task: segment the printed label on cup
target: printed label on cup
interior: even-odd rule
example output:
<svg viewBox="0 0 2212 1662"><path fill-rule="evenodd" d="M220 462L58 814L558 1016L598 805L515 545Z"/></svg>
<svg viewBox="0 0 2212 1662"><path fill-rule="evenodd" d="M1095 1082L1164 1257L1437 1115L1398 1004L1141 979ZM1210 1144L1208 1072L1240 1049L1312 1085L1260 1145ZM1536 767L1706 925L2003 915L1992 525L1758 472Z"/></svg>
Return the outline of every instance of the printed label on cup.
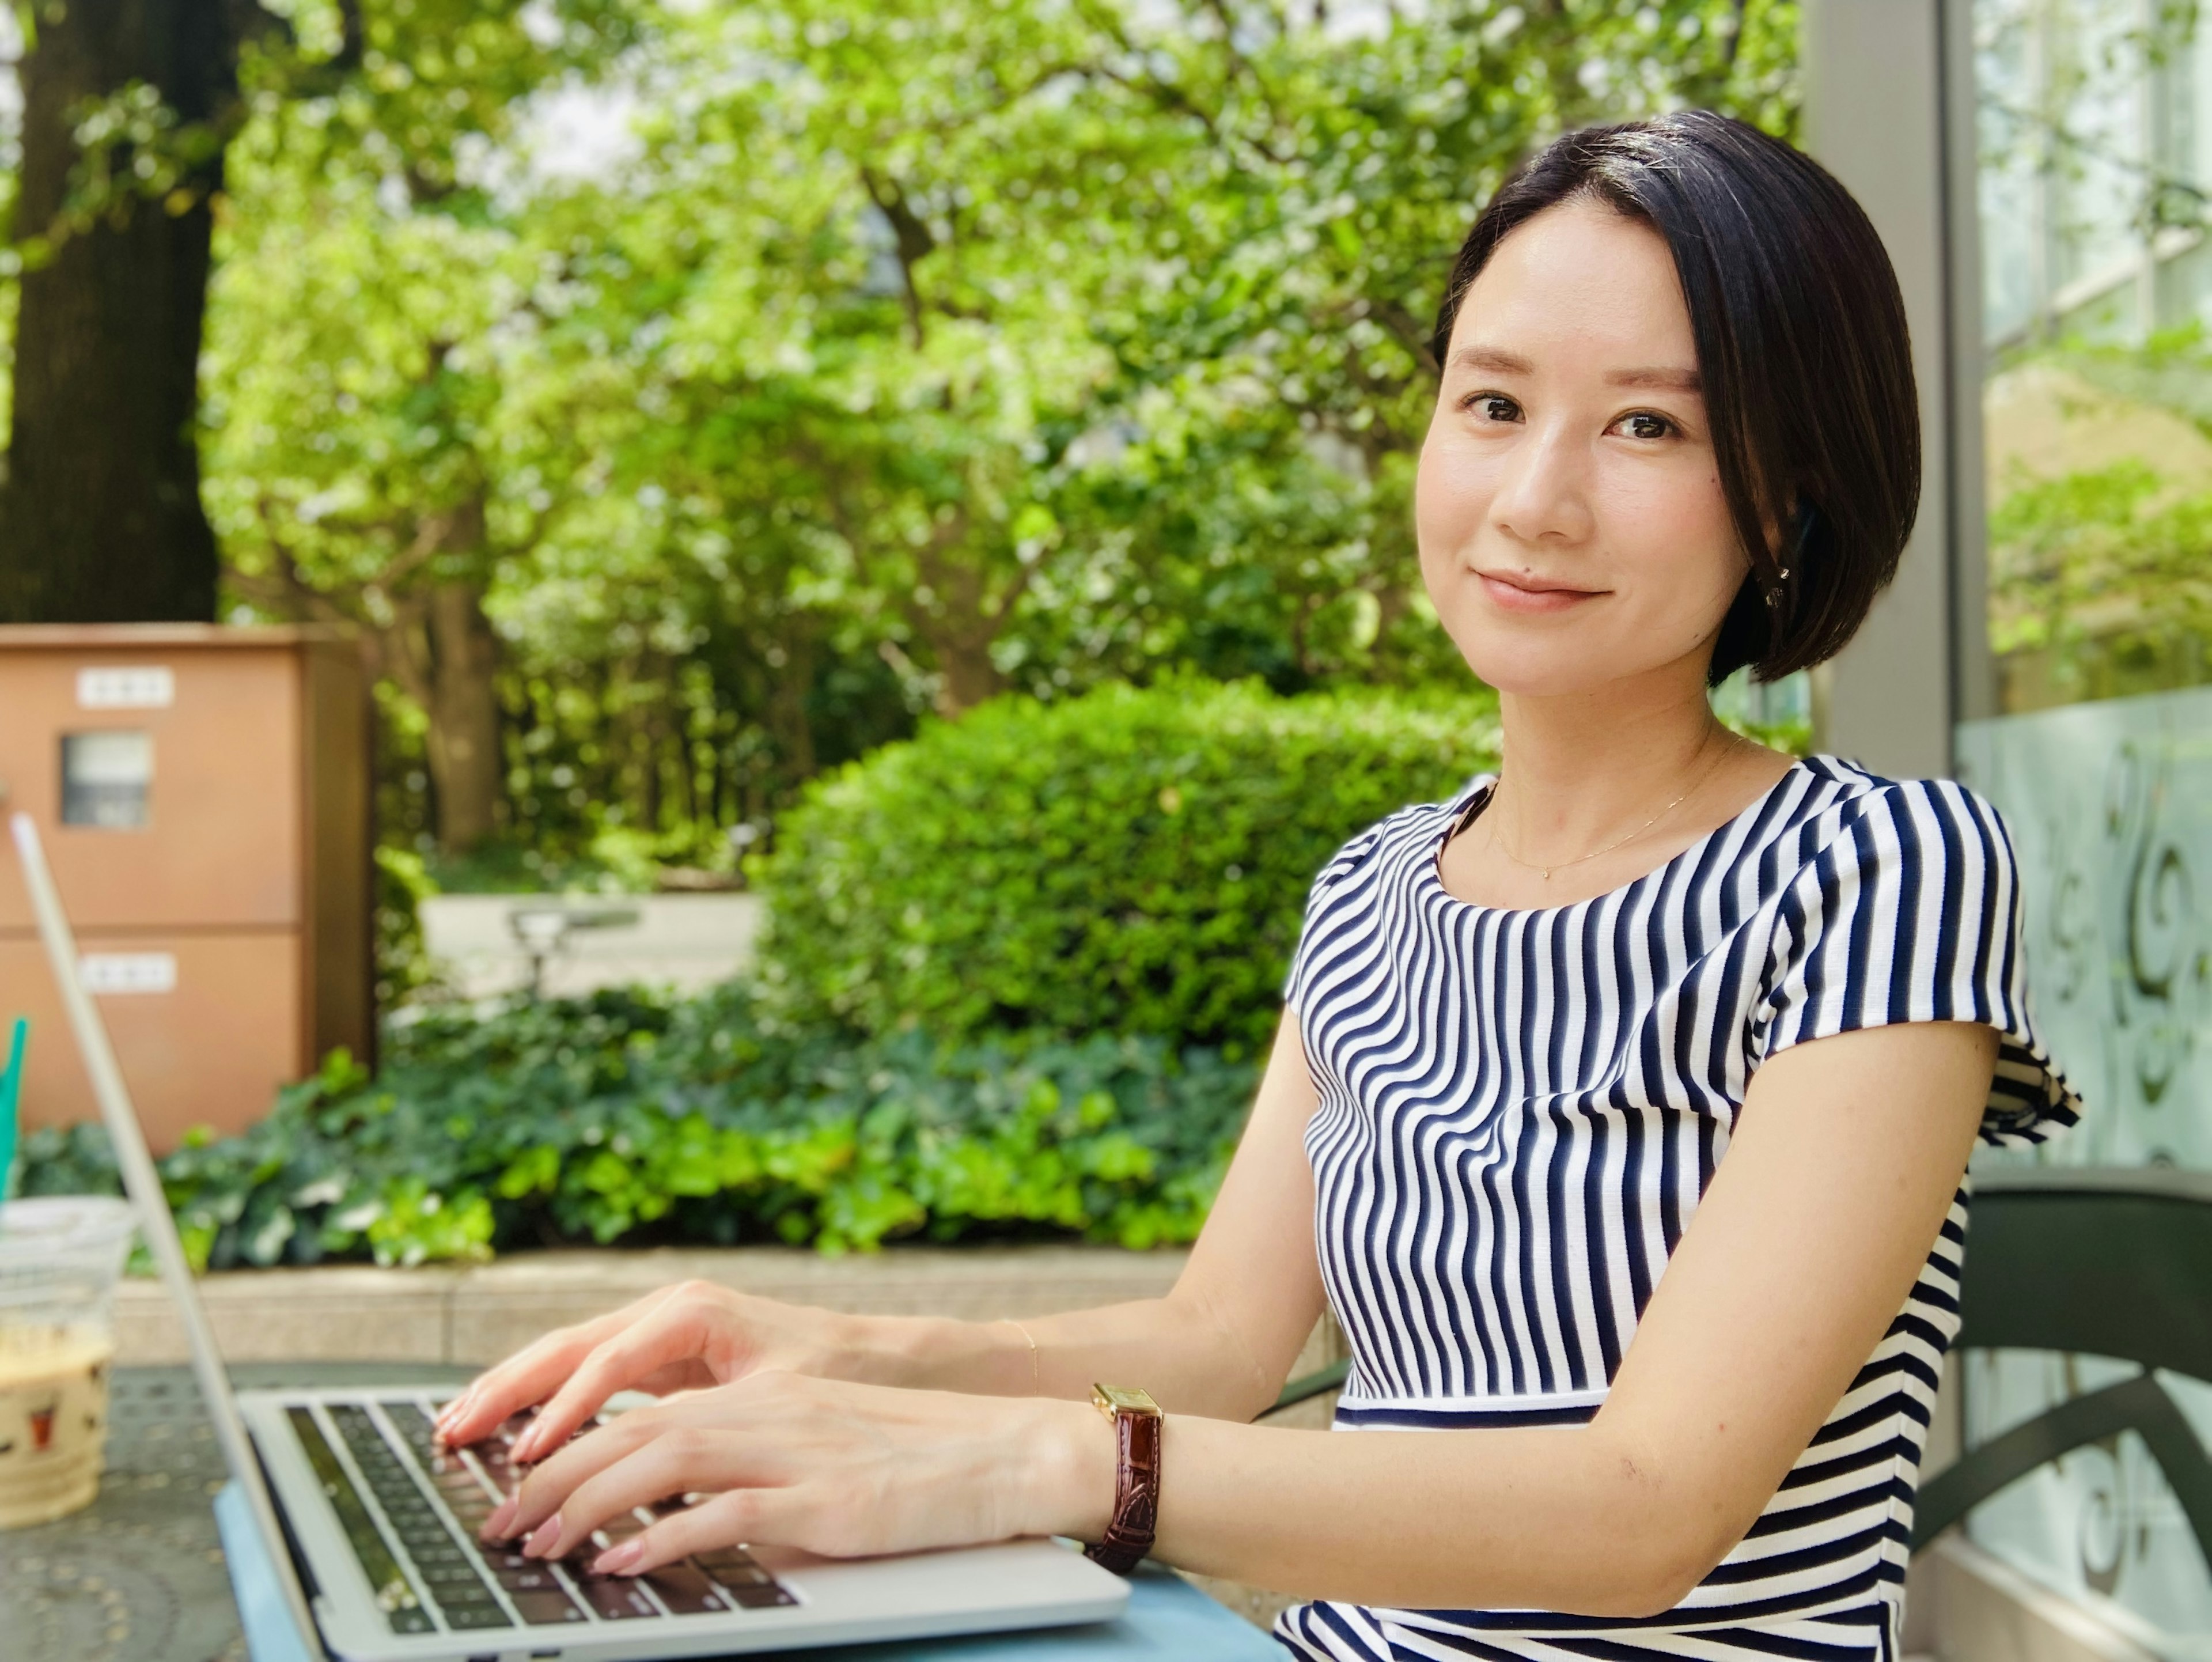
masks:
<svg viewBox="0 0 2212 1662"><path fill-rule="evenodd" d="M104 1333L77 1326L0 1326L0 1530L46 1522L87 1506L96 1495L103 1460L109 1369L115 1346Z"/></svg>

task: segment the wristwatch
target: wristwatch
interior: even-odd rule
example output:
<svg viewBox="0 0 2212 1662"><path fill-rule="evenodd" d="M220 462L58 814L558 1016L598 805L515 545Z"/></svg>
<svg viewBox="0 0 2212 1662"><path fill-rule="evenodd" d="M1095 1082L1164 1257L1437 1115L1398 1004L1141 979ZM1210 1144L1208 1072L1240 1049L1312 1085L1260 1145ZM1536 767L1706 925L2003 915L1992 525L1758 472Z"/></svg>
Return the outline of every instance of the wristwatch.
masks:
<svg viewBox="0 0 2212 1662"><path fill-rule="evenodd" d="M1164 1418L1158 1406L1145 1391L1094 1385L1092 1403L1117 1428L1118 1450L1115 1495L1111 1521L1102 1541L1085 1547L1085 1555L1115 1574L1127 1575L1147 1554L1154 1541L1160 1477Z"/></svg>

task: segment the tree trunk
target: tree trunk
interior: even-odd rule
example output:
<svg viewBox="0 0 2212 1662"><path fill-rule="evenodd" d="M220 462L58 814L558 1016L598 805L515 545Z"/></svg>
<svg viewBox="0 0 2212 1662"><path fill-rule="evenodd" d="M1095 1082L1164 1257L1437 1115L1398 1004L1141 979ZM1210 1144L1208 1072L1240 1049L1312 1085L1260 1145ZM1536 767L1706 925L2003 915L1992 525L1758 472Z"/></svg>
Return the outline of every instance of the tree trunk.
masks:
<svg viewBox="0 0 2212 1662"><path fill-rule="evenodd" d="M480 590L464 581L441 581L428 591L424 621L429 659L427 751L436 796L438 842L447 853L464 853L478 844L494 831L502 780L499 703L496 697L497 640L482 608Z"/></svg>
<svg viewBox="0 0 2212 1662"><path fill-rule="evenodd" d="M50 259L24 272L16 335L12 428L4 491L0 491L0 619L20 621L213 620L216 605L217 548L201 506L196 434L197 379L211 234L210 196L222 182L219 146L166 200L142 200L125 189L110 211L80 229L58 226L78 155L71 117L76 107L139 81L155 87L184 124L218 122L236 95L237 27L258 9L231 0L71 0L35 8L36 44L21 65L24 104L16 234L27 240L62 233Z"/></svg>
<svg viewBox="0 0 2212 1662"><path fill-rule="evenodd" d="M774 749L774 765L788 788L794 789L817 771L817 750L809 703L817 669L817 627L811 616L796 611L785 618L781 633L762 653L768 684L766 721Z"/></svg>
<svg viewBox="0 0 2212 1662"><path fill-rule="evenodd" d="M954 720L1003 691L1004 679L990 657L991 636L966 630L957 633L945 629L933 635L931 642L940 677L935 702L939 715Z"/></svg>

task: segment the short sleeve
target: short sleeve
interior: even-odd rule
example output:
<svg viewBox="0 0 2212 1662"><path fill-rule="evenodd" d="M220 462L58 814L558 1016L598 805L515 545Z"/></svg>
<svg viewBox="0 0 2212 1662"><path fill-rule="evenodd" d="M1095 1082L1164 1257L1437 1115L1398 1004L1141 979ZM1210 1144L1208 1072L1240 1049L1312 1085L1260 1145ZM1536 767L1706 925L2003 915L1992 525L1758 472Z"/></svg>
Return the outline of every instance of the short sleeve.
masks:
<svg viewBox="0 0 2212 1662"><path fill-rule="evenodd" d="M1788 1047L1836 1033L1903 1022L1953 1020L1990 1026L2000 1033L2000 1050L1980 1136L1991 1145L2021 1147L2041 1141L2078 1120L2081 1102L2046 1050L2033 1020L2023 949L2023 912L2015 857L2001 816L1983 797L1950 781L1888 782L1842 808L1835 834L1821 843L1778 899L1761 996L1753 1007L1746 1038L1753 1067Z"/></svg>
<svg viewBox="0 0 2212 1662"><path fill-rule="evenodd" d="M1298 938L1285 985L1284 1001L1291 1010L1304 1012L1318 967L1332 955L1328 940L1334 931L1331 919L1340 889L1363 868L1390 821L1386 820L1359 833L1337 850L1317 874L1309 892Z"/></svg>

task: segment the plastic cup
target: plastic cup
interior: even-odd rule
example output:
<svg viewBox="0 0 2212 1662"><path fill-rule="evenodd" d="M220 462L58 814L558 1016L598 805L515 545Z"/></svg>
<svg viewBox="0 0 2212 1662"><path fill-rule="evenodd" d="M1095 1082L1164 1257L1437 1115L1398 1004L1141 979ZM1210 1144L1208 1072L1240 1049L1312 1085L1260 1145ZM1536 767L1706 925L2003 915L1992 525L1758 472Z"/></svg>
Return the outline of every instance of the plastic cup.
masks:
<svg viewBox="0 0 2212 1662"><path fill-rule="evenodd" d="M127 1202L106 1196L58 1196L13 1201L0 1208L0 1530L41 1524L80 1510L95 1499L104 1462L109 1371L115 1348L112 1325L113 1294L132 1239L133 1215Z"/></svg>

